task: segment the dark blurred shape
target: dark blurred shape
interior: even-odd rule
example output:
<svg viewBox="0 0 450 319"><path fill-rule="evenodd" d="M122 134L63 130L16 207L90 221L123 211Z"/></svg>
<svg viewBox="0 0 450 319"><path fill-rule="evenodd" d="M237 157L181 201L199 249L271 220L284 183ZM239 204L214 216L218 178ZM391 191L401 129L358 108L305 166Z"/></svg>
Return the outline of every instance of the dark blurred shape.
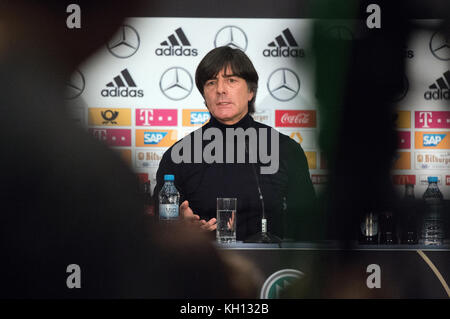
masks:
<svg viewBox="0 0 450 319"><path fill-rule="evenodd" d="M150 216L154 216L155 215L155 211L154 202L151 193L151 183L149 180L145 182L140 184L140 191L143 197L144 201L144 210L146 214Z"/></svg>
<svg viewBox="0 0 450 319"><path fill-rule="evenodd" d="M382 212L380 218L380 244L391 245L396 244L398 243L397 238L397 234L396 225L397 223L394 219L394 215L392 210Z"/></svg>
<svg viewBox="0 0 450 319"><path fill-rule="evenodd" d="M390 210L395 199L390 176L390 172L396 149L396 142L393 119L394 115L393 101L398 95L404 85L404 76L405 72L403 51L407 41L410 28L403 2L383 3L381 11L382 23L381 29L368 29L365 23L367 2L349 1L344 5L349 14L363 19L354 21L348 26L343 26L341 31L335 32L328 25L330 21L320 21L315 25L313 44L317 60L317 96L320 102L319 111L322 119L320 137L320 144L327 158L330 177L326 196L328 220L327 227L327 237L331 239L350 240L357 239L360 222L366 212Z"/></svg>
<svg viewBox="0 0 450 319"><path fill-rule="evenodd" d="M314 27L313 44L316 68L316 85L320 120L320 146L325 154L329 170L329 183L320 201L327 216L326 230L328 239L341 240L345 249L352 249L352 243L361 237L361 229L368 223L375 227L374 215L381 213L382 230L384 234L381 238L384 243L394 243L394 221L398 220L397 212L404 212L411 204L400 204L400 199L395 196L390 175L396 151L395 114L395 101L400 100L408 83L405 79L405 49L415 26L410 23L415 16L422 16L423 10L434 12L429 3L421 3L405 1L387 1L379 2L381 9L381 29L369 29L366 25L366 7L373 2L355 0L343 2L324 0L315 3L313 13L315 17L355 19L351 20L317 20ZM368 295L366 289L349 293L345 288L345 280L351 280L351 272L357 272L355 255L350 255L347 260L349 273L340 275L338 281L321 276L330 268L326 261L317 261L314 272L306 275L304 280L293 287L287 296L314 298L364 298ZM442 17L443 8L448 9L448 2L442 0L438 15ZM448 19L435 26L436 30L448 25ZM414 234L410 234L406 240L411 243L416 241ZM378 242L378 235L373 232L370 241ZM412 232L415 224L411 220L407 228Z"/></svg>
<svg viewBox="0 0 450 319"><path fill-rule="evenodd" d="M400 229L401 243L404 244L409 244L409 245L418 243L418 222L417 217L418 208L415 200L414 189L414 184L405 184L405 191L403 200L400 203Z"/></svg>
<svg viewBox="0 0 450 319"><path fill-rule="evenodd" d="M133 16L133 10L138 8L135 1L77 1L81 8L81 29L67 29L66 24L68 1L17 1L0 2L0 72L2 124L0 128L0 202L2 206L0 214L0 251L2 252L0 298L207 298L239 296L229 283L229 271L217 254L216 249L199 234L192 233L184 227L174 228L163 236L144 212L144 201L136 177L118 155L97 141L67 116L64 104L65 83L76 66L107 41L126 16ZM77 264L81 270L81 288L69 289L65 283L71 272L65 271L70 264Z"/></svg>

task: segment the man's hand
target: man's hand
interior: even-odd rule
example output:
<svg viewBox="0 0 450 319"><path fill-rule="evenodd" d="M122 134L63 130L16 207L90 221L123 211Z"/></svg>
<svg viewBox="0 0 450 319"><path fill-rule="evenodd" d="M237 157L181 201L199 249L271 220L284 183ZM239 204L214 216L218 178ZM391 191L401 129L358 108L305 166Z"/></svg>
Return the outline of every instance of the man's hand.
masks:
<svg viewBox="0 0 450 319"><path fill-rule="evenodd" d="M200 220L201 225L200 227L205 230L208 231L212 231L216 230L217 227L216 218L211 218L207 223L206 220Z"/></svg>
<svg viewBox="0 0 450 319"><path fill-rule="evenodd" d="M206 220L200 220L200 219L199 215L196 215L189 206L189 203L186 199L180 206L180 214L182 218L186 221L189 221L194 224L198 224L199 225L201 229L208 231L212 231L216 229L217 227L216 222L216 218L212 218L207 223Z"/></svg>
<svg viewBox="0 0 450 319"><path fill-rule="evenodd" d="M180 206L180 214L183 219L187 221L189 221L195 223L199 222L200 218L199 215L194 214L192 210L189 206L189 203L186 199Z"/></svg>

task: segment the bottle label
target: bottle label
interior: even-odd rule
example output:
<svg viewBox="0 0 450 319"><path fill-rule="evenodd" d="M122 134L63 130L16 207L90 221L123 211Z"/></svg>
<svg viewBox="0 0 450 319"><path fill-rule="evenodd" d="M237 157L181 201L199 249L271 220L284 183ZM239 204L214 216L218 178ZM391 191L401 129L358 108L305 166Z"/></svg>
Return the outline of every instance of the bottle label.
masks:
<svg viewBox="0 0 450 319"><path fill-rule="evenodd" d="M177 204L160 204L159 209L159 218L162 219L178 219L179 215L179 209Z"/></svg>

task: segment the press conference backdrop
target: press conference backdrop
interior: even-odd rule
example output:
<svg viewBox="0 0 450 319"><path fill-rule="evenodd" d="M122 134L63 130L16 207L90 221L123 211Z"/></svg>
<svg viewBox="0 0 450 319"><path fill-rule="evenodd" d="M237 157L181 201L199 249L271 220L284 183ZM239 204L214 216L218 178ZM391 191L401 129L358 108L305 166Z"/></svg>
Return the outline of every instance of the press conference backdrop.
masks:
<svg viewBox="0 0 450 319"><path fill-rule="evenodd" d="M72 118L88 130L90 134L121 154L143 181L149 179L153 190L158 165L163 153L178 140L207 122L210 117L202 97L194 85L196 67L207 52L217 46L228 45L244 50L255 65L260 77L254 119L269 125L300 143L305 152L314 186L319 192L327 180L327 165L318 143L319 123L318 102L315 97L314 58L310 43L314 19L274 19L172 18L142 18L129 18L109 43L87 61L74 73L67 86L67 97ZM450 112L448 108L450 77L449 63L450 51L445 32L424 30L416 33L403 52L407 70L404 80L404 91L396 98L397 112L398 150L392 166L392 178L398 192L403 193L405 183L415 184L415 197L421 197L427 186L427 176L437 176L444 199L450 199ZM331 36L350 40L360 35L348 27L350 20L326 20ZM366 121L371 113L362 104L359 120ZM364 161L369 154L361 155L348 161ZM434 25L438 20L427 20L420 23ZM355 131L354 135L365 134L365 131Z"/></svg>

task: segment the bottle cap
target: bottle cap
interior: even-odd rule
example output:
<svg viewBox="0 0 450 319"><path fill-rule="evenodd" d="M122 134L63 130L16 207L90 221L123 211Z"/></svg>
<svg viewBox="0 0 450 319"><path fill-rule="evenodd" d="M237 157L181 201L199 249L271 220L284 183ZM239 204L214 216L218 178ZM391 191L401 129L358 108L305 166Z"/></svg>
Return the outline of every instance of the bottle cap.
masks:
<svg viewBox="0 0 450 319"><path fill-rule="evenodd" d="M434 176L429 176L428 178L428 182L431 183L431 182L435 182L437 183L438 181L438 177Z"/></svg>
<svg viewBox="0 0 450 319"><path fill-rule="evenodd" d="M164 175L164 181L174 181L174 175L169 174L165 174L167 175Z"/></svg>

